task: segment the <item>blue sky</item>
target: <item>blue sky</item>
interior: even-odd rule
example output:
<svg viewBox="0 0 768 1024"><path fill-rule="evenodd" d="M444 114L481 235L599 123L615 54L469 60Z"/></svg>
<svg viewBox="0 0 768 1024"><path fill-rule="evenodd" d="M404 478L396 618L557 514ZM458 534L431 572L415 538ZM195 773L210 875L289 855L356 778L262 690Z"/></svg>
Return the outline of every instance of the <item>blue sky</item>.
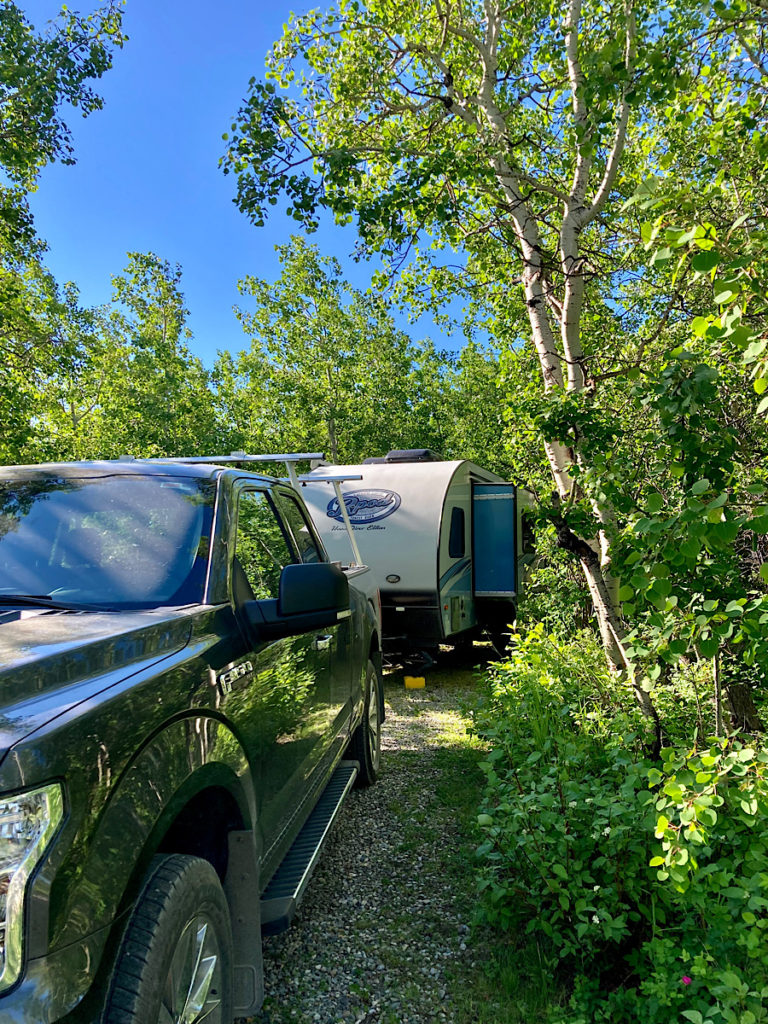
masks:
<svg viewBox="0 0 768 1024"><path fill-rule="evenodd" d="M220 172L217 161L224 147L221 135L228 130L252 76L262 74L265 53L279 34L292 9L300 13L314 5L262 0L126 0L123 28L130 38L99 85L105 108L85 119L71 110L65 117L74 134L76 166L53 165L45 169L32 203L38 231L51 247L46 261L59 281L74 280L80 287L84 304L99 304L110 298L110 277L123 269L127 251L149 251L182 266L184 288L194 339L190 347L210 366L218 349L240 350L248 343L231 309L238 300L236 281L247 273L273 280L280 272L273 246L298 230L298 225L276 211L264 228L254 228L233 205L234 181ZM348 279L360 288L368 285L372 268L349 259L355 240L354 229L327 224L312 237L324 253L340 257ZM61 6L52 0L18 0L38 30ZM427 321L410 330L414 338L431 334L438 346L456 347ZM82 0L77 9L92 10L98 3Z"/></svg>

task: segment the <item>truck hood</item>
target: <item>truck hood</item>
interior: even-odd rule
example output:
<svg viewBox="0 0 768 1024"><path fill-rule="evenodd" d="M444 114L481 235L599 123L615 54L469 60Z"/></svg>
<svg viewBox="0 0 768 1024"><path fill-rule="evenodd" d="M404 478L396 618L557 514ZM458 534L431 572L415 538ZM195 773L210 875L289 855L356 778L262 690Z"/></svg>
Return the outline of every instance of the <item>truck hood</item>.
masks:
<svg viewBox="0 0 768 1024"><path fill-rule="evenodd" d="M79 612L26 609L19 615L4 613L0 617L0 759L9 747L40 726L111 685L182 649L187 644L190 633L190 614L197 609L187 608L122 612Z"/></svg>

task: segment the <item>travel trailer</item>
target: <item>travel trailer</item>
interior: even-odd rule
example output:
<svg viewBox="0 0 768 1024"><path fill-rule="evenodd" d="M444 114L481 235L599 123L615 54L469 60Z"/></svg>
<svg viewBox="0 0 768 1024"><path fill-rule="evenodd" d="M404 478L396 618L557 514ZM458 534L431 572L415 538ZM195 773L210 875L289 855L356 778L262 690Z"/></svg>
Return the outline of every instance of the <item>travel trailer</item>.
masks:
<svg viewBox="0 0 768 1024"><path fill-rule="evenodd" d="M350 536L354 542L353 560L370 565L380 589L385 650L392 652L434 648L441 644L460 644L485 632L497 645L515 617L524 565L529 559L524 538L529 535L521 513L532 502L529 494L501 477L467 460L445 461L428 449L390 451L384 458L366 459L361 466L319 466L300 478L301 493L331 558L346 563L350 557ZM333 480L346 478L343 486Z"/></svg>

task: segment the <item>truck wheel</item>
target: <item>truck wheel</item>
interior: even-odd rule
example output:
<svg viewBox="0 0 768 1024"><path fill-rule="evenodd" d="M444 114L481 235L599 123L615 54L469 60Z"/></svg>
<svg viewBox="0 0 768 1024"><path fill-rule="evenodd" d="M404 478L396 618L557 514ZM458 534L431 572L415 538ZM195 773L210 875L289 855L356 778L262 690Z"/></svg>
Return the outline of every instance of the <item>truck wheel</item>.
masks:
<svg viewBox="0 0 768 1024"><path fill-rule="evenodd" d="M129 920L119 951L101 1024L232 1024L232 934L227 903L218 877L211 864L200 858L184 855L155 856L145 883Z"/></svg>
<svg viewBox="0 0 768 1024"><path fill-rule="evenodd" d="M379 774L381 754L381 679L377 669L372 661L368 660L366 669L363 719L353 733L348 750L349 758L359 761L360 769L356 782L359 787L367 787L375 782Z"/></svg>

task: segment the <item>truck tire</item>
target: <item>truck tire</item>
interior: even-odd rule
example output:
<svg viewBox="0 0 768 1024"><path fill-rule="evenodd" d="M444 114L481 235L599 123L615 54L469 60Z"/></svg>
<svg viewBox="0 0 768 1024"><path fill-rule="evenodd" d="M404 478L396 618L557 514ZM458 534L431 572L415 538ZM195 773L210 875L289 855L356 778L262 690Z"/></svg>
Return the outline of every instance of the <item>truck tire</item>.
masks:
<svg viewBox="0 0 768 1024"><path fill-rule="evenodd" d="M227 903L218 877L210 862L186 854L155 857L128 923L119 949L101 1024L187 1024L232 1024L232 934Z"/></svg>
<svg viewBox="0 0 768 1024"><path fill-rule="evenodd" d="M352 735L348 749L348 757L359 762L360 768L356 782L357 787L368 787L375 782L379 774L381 754L382 690L380 673L370 658L366 667L363 718Z"/></svg>

